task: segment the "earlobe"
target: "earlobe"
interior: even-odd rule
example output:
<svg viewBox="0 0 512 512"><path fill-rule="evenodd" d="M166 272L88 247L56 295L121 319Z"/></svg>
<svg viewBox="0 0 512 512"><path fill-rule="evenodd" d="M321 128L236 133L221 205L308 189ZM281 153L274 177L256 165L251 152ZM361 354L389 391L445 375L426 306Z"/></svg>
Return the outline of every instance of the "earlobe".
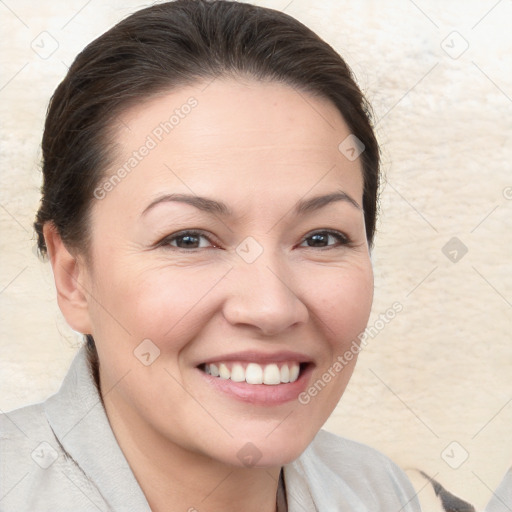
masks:
<svg viewBox="0 0 512 512"><path fill-rule="evenodd" d="M74 255L68 249L63 242L57 229L53 223L47 222L43 228L43 232L54 277L59 307L70 327L74 330L84 334L91 333L91 326L89 312L89 294L84 280L85 272L84 264Z"/></svg>

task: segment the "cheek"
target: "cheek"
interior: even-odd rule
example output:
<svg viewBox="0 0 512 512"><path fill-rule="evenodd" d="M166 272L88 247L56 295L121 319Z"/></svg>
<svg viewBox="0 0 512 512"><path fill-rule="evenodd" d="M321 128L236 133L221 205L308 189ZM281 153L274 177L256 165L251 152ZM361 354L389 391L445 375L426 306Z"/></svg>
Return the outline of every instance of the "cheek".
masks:
<svg viewBox="0 0 512 512"><path fill-rule="evenodd" d="M172 339L174 349L182 337L189 338L199 331L215 306L213 302L215 287L230 268L223 266L192 268L178 267L166 265L154 266L150 268L133 268L125 267L123 271L119 268L111 269L109 280L105 282L99 295L104 299L105 309L109 306L110 311L99 311L103 318L122 336L126 337L125 331L129 331L131 337L134 341L148 338L156 341L161 349L170 348L163 345ZM115 316L115 322L111 316Z"/></svg>
<svg viewBox="0 0 512 512"><path fill-rule="evenodd" d="M373 300L373 275L370 261L354 266L349 269L340 268L336 269L317 269L315 277L315 294L310 303L315 305L315 314L319 317L332 344L336 351L344 351L344 347L350 344L366 327L369 317Z"/></svg>
<svg viewBox="0 0 512 512"><path fill-rule="evenodd" d="M319 318L317 324L322 331L327 344L312 379L311 384L299 397L298 403L307 413L309 418L314 418L316 427L320 429L338 403L346 388L355 368L360 344L359 336L366 328L373 300L373 273L370 260L355 266L340 268L317 269L315 279L316 299L312 294L310 304L315 305L314 316Z"/></svg>

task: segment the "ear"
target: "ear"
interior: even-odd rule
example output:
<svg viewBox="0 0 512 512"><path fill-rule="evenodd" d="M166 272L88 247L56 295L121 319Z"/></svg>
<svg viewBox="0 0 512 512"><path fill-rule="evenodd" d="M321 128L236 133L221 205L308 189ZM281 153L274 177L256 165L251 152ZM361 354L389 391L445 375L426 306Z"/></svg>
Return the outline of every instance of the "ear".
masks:
<svg viewBox="0 0 512 512"><path fill-rule="evenodd" d="M84 334L92 333L89 311L89 297L87 282L87 275L84 263L75 256L70 253L64 244L57 229L53 223L47 221L43 228L43 232L47 249L53 272L56 288L58 305L67 322L72 329Z"/></svg>

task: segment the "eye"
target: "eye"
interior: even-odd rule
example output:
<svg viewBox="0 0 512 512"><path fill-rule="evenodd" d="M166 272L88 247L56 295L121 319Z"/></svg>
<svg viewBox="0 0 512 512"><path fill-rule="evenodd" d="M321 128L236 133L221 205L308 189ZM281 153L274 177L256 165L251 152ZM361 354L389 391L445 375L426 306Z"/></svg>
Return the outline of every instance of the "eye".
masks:
<svg viewBox="0 0 512 512"><path fill-rule="evenodd" d="M305 242L308 244L307 247L312 248L327 248L339 246L348 245L350 242L349 238L345 235L337 231L331 230L324 230L322 231L318 231L309 235L309 236L305 238ZM328 242L333 239L339 243L333 245ZM311 240L311 243L307 242Z"/></svg>
<svg viewBox="0 0 512 512"><path fill-rule="evenodd" d="M165 247L172 247L180 249L196 249L212 247L218 247L212 243L206 235L199 231L191 230L180 232L167 237L157 245ZM201 239L206 240L206 244L201 244Z"/></svg>
<svg viewBox="0 0 512 512"><path fill-rule="evenodd" d="M209 248L219 247L209 239L203 232L195 230L188 230L176 233L163 239L158 245L162 247L189 250ZM347 236L340 232L332 230L321 230L313 233L306 237L300 246L310 248L332 248L347 245L351 242ZM330 243L334 240L336 243ZM303 245L306 242L306 246Z"/></svg>

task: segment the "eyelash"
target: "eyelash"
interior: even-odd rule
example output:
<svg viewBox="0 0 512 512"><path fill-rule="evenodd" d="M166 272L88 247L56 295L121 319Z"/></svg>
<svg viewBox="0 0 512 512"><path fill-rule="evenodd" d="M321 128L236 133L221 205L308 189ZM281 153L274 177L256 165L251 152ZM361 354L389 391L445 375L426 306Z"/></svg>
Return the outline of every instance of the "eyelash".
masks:
<svg viewBox="0 0 512 512"><path fill-rule="evenodd" d="M174 234L167 237L157 244L158 247L164 247L186 252L194 252L200 249L208 249L219 248L213 241L201 231L193 230L186 230ZM343 246L348 246L351 242L348 236L338 231L327 229L312 232L305 237L302 243L308 239L316 235L330 235L337 239L338 244L325 247L319 247L320 250L325 250ZM196 247L189 249L179 247L171 246L170 243L178 239L188 237L186 236L199 237L204 237L213 247L202 248L200 247ZM315 249L315 246L307 246L304 248Z"/></svg>

